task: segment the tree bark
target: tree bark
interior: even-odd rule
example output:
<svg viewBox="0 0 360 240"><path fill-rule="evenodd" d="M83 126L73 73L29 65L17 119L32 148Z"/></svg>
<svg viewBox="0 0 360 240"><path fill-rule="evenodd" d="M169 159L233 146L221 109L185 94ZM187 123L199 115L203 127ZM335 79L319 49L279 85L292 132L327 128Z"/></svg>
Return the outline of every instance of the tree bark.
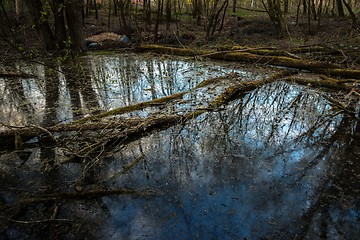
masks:
<svg viewBox="0 0 360 240"><path fill-rule="evenodd" d="M83 22L81 17L81 13L82 5L80 1L76 0L69 0L66 2L66 6L65 8L67 23L69 31L69 34L71 42L71 48L76 51L81 51L79 52L86 50L85 41L84 27Z"/></svg>
<svg viewBox="0 0 360 240"><path fill-rule="evenodd" d="M66 32L66 26L64 12L64 0L53 0L52 9L53 15L54 13L55 27L55 35L56 43L59 49L64 49L66 46L67 35Z"/></svg>
<svg viewBox="0 0 360 240"><path fill-rule="evenodd" d="M31 15L32 21L35 25L36 31L44 49L47 50L55 50L55 38L53 34L49 25L49 20L47 15L46 17L41 0L27 0L25 2Z"/></svg>

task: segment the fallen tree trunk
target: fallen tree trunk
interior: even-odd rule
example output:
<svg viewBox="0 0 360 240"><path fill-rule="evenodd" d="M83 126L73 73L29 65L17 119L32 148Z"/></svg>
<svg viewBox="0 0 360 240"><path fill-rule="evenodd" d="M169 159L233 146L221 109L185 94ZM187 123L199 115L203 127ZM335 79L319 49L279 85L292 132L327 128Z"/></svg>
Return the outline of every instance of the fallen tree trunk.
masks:
<svg viewBox="0 0 360 240"><path fill-rule="evenodd" d="M278 73L274 74L267 78L260 81L246 82L240 83L234 86L228 88L221 94L216 98L214 100L210 105L211 107L216 108L220 106L228 103L236 98L241 94L254 90L266 84L268 84L275 81L283 79L283 78L294 74L298 72L290 71L283 71Z"/></svg>
<svg viewBox="0 0 360 240"><path fill-rule="evenodd" d="M278 66L308 71L316 73L320 73L325 75L338 77L360 79L360 70L345 68L335 64L313 60L301 59L289 56L279 56L278 50L273 50L274 54L271 53L271 49L266 50L266 54L255 54L253 50L240 50L228 51L212 52L208 50L197 50L182 48L165 47L156 45L142 45L137 48L138 51L149 51L157 53L161 53L184 56L199 57L206 57L211 59L231 61L237 61Z"/></svg>

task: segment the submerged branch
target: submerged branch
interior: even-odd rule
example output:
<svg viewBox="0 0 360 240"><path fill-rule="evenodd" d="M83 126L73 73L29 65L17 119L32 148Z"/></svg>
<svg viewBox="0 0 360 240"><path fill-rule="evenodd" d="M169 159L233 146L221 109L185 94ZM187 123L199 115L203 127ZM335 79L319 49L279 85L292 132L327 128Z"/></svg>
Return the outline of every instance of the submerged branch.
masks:
<svg viewBox="0 0 360 240"><path fill-rule="evenodd" d="M112 110L98 114L87 117L82 118L78 120L72 122L71 124L76 123L80 123L93 120L98 120L98 119L110 116L118 115L139 110L149 107L156 105L155 106L161 103L166 103L173 100L181 98L183 95L187 93L188 92L182 92L160 98L145 102L141 102L137 104L122 107Z"/></svg>
<svg viewBox="0 0 360 240"><path fill-rule="evenodd" d="M41 203L48 203L61 201L78 200L84 200L100 198L105 196L118 195L130 195L142 197L149 197L161 194L160 192L152 190L128 189L102 189L80 192L67 192L47 194L37 195L31 196L27 198L22 199L12 204L5 204L0 207L0 212L3 212L12 208L22 206Z"/></svg>

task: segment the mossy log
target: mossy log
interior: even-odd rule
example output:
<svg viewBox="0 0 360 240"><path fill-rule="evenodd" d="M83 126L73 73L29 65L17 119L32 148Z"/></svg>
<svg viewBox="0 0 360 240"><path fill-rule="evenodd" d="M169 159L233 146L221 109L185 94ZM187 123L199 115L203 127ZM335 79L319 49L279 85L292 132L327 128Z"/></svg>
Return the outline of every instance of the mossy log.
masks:
<svg viewBox="0 0 360 240"><path fill-rule="evenodd" d="M187 48L179 48L171 47L156 45L139 45L135 50L139 52L149 52L165 54L183 56L193 56L193 57L204 54L209 53L209 51L200 50L196 50Z"/></svg>
<svg viewBox="0 0 360 240"><path fill-rule="evenodd" d="M351 91L353 87L345 84L343 81L328 77L322 76L318 79L314 78L312 79L299 76L291 76L283 79L284 81L292 83L296 83L301 85L305 85L315 87L325 88L335 90Z"/></svg>
<svg viewBox="0 0 360 240"><path fill-rule="evenodd" d="M211 59L231 61L237 61L253 63L260 63L262 64L278 66L308 71L321 74L346 78L360 79L360 70L345 68L335 64L314 60L300 59L289 56L279 56L278 50L267 49L265 54L255 54L253 50L242 50L214 52L207 50L196 50L184 48L165 47L156 45L142 45L138 47L138 51L149 51L157 53L161 53L195 57L195 56L206 57ZM273 55L271 51L275 52Z"/></svg>
<svg viewBox="0 0 360 240"><path fill-rule="evenodd" d="M262 86L269 83L274 82L288 76L295 74L297 72L291 71L284 71L274 74L269 77L259 81L245 82L232 86L228 88L221 94L216 98L214 100L210 105L211 107L216 108L220 106L228 103L236 98L241 94L243 94L253 90Z"/></svg>

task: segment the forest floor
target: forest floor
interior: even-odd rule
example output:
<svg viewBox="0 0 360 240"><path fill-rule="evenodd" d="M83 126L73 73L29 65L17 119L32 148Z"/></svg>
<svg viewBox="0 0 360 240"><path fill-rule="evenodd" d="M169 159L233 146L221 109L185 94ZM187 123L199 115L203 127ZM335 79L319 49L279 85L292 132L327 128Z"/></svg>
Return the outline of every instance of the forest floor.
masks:
<svg viewBox="0 0 360 240"><path fill-rule="evenodd" d="M335 58L331 57L328 53L324 54L317 52L313 54L308 53L308 58L328 62L337 63L350 68L358 68L360 61L360 26L356 29L351 28L351 18L327 17L322 17L320 27L316 21L312 21L310 29L307 21L304 16L297 21L294 17L287 17L287 23L286 30L280 38L277 34L272 23L267 15L263 14L258 16L236 17L229 16L224 23L224 26L221 32L217 32L212 36L206 38L205 34L204 25L198 26L191 16L183 16L185 19L177 22L173 21L170 25L170 29L166 31L164 23L160 24L158 39L155 43L160 45L164 45L178 47L187 47L195 49L212 49L221 50L225 47L230 46L243 46L251 48L270 48L282 50L289 50L300 47L311 46L321 46L331 51L336 51L338 56ZM15 40L9 40L7 43L0 38L0 53L5 61L8 58L13 59L16 52L14 47L9 47L9 42L15 43L23 49L26 49L25 53L29 50L33 57L32 49L36 49L38 42L36 34L33 28L22 27L19 31L13 33ZM100 15L97 20L92 16L85 19L85 36L87 37L104 32L113 32L119 34L123 34L119 26L119 21L118 17L113 17L110 23L107 19L107 15ZM130 42L132 46L136 46L140 44L154 43L153 24L148 32L143 29L146 24L140 22L138 24L139 28L134 28L130 37ZM27 24L26 18L24 18L24 26Z"/></svg>

